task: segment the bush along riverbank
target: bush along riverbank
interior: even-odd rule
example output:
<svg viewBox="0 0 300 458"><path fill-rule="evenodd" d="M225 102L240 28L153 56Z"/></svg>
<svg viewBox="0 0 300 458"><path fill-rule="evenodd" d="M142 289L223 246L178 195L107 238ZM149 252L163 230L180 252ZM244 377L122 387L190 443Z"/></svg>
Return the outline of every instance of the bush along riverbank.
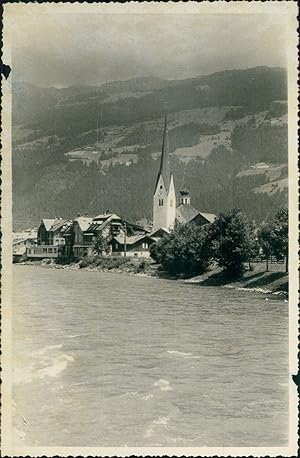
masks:
<svg viewBox="0 0 300 458"><path fill-rule="evenodd" d="M271 264L269 272L265 272L265 263L257 263L250 269L246 270L241 277L237 279L233 279L227 276L220 268L215 265L205 274L187 277L181 274L173 275L165 271L156 263L151 259L115 257L100 257L86 257L78 261L67 264L58 264L53 260L46 259L39 261L24 261L16 265L34 265L59 269L110 272L121 274L135 275L160 278L179 281L184 283L210 287L211 286L222 287L273 295L286 298L288 295L288 275L285 271L283 264Z"/></svg>
<svg viewBox="0 0 300 458"><path fill-rule="evenodd" d="M158 266L154 264L151 259L138 258L102 256L93 256L89 257L85 257L72 262L68 262L60 260L49 259L35 260L24 260L15 265L34 265L51 268L73 270L101 271L118 273L137 274L147 276L157 276Z"/></svg>

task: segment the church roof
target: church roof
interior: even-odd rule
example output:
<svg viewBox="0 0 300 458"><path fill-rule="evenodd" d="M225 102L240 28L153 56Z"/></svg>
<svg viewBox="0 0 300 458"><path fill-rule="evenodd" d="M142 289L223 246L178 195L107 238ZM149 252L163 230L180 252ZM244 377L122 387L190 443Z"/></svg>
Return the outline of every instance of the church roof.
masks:
<svg viewBox="0 0 300 458"><path fill-rule="evenodd" d="M201 212L192 207L190 204L180 204L176 209L176 218L179 223L187 223L192 221L198 215L205 219L208 223L212 223L216 218L216 215L208 213Z"/></svg>
<svg viewBox="0 0 300 458"><path fill-rule="evenodd" d="M179 223L186 223L192 220L199 212L198 210L194 209L191 205L187 204L180 204L176 209L176 217Z"/></svg>
<svg viewBox="0 0 300 458"><path fill-rule="evenodd" d="M161 158L160 167L157 178L155 190L157 188L158 182L161 175L163 178L164 183L167 193L169 190L170 182L172 173L171 172L170 164L169 159L169 146L168 137L167 120L167 116L165 116L164 132L163 137L163 141Z"/></svg>

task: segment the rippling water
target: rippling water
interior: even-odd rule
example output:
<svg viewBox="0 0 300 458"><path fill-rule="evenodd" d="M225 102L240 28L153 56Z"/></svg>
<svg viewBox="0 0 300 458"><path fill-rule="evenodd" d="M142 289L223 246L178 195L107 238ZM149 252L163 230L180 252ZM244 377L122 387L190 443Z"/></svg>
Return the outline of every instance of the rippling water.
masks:
<svg viewBox="0 0 300 458"><path fill-rule="evenodd" d="M60 446L286 446L288 437L288 305L280 300L266 300L264 295L188 284L172 281L109 273L63 270L26 266L14 266L13 330L14 382L13 388L15 441L25 445Z"/></svg>

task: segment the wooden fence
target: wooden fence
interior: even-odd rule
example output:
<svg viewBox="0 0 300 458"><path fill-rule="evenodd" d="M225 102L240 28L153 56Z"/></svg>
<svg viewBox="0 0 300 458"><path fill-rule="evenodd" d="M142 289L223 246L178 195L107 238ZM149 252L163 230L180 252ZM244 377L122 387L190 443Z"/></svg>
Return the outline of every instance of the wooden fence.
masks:
<svg viewBox="0 0 300 458"><path fill-rule="evenodd" d="M269 261L270 264L274 264L277 263L282 264L286 261L285 260L284 258L280 259L278 259L274 256L271 256L268 261ZM265 262L268 260L264 257L262 256L258 256L256 257L251 259L250 262L256 263L260 263Z"/></svg>

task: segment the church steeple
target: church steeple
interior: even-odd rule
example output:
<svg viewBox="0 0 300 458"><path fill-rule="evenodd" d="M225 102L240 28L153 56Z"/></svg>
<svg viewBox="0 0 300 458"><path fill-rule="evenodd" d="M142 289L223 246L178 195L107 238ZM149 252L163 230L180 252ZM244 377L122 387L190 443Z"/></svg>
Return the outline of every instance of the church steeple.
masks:
<svg viewBox="0 0 300 458"><path fill-rule="evenodd" d="M164 184L166 188L167 192L169 190L171 174L171 171L169 159L169 143L168 138L167 119L167 115L165 116L164 131L163 137L162 152L160 165L159 174L158 172L157 183L161 174L162 178L163 177Z"/></svg>
<svg viewBox="0 0 300 458"><path fill-rule="evenodd" d="M170 229L174 227L176 212L176 199L173 176L171 170L169 158L168 132L167 125L167 116L165 116L162 150L159 172L157 177L153 202L153 228L157 229L161 227Z"/></svg>

